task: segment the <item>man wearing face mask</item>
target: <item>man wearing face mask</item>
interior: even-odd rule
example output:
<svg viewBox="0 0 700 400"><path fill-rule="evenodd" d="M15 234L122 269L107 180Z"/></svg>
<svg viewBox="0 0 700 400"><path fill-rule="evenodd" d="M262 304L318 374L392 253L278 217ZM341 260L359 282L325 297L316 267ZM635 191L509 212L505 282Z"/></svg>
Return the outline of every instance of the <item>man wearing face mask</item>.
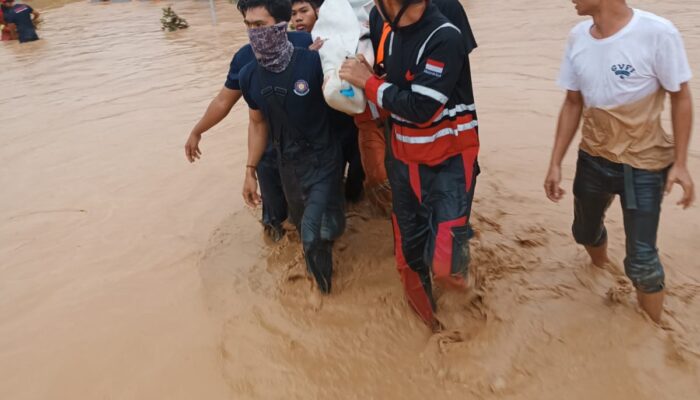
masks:
<svg viewBox="0 0 700 400"><path fill-rule="evenodd" d="M439 325L434 316L435 305L432 293L432 281L439 282L448 287L465 288L469 258L469 240L473 234L469 222L475 183L479 170L477 159L479 144L476 115L467 62L467 50L462 32L437 10L434 5L424 0L374 0L378 10L391 29L385 41L382 54L384 69L378 77L360 58L347 60L339 72L341 78L364 90L367 98L389 113L387 128L391 143L386 162L393 198L393 217L397 264L409 303L426 324L435 329ZM381 36L372 25L372 36Z"/></svg>
<svg viewBox="0 0 700 400"><path fill-rule="evenodd" d="M239 81L240 70L255 59L250 44L245 44L233 56L224 85L218 94L210 103L204 114L192 130L185 144L185 153L188 161L193 162L201 157L199 145L203 134L223 120L242 96ZM259 181L262 198L262 222L266 236L276 243L286 234L282 224L288 218L287 202L284 195L277 165L277 156L273 147L269 145L257 167L257 174ZM265 22L270 25L289 20L289 9L288 0L276 0L269 5L271 19ZM295 47L309 47L312 43L310 34L306 32L287 32L288 37ZM259 0L239 0L239 4L243 3L248 5L260 4Z"/></svg>
<svg viewBox="0 0 700 400"><path fill-rule="evenodd" d="M322 93L323 75L318 52L292 46L286 35L287 21L271 25L270 5L277 0L257 0L254 2L238 2L238 8L242 13L256 61L245 66L240 72L240 82L243 95L250 108L249 115L250 132L243 195L246 205L255 206L261 201L257 192L256 167L264 152L269 137L277 153L283 188L288 202L291 222L296 226L302 242L307 268L316 281L321 292L329 293L331 289L332 261L332 247L334 240L342 234L345 224L341 186L342 178L342 156L339 141L332 138L329 120L329 110ZM290 16L292 7L287 3Z"/></svg>

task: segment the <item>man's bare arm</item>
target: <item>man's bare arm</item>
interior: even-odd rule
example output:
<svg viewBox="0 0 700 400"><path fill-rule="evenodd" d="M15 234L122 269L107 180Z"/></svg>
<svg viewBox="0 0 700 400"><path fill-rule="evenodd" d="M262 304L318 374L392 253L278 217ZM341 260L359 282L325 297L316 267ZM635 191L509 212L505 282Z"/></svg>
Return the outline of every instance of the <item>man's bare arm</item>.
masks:
<svg viewBox="0 0 700 400"><path fill-rule="evenodd" d="M566 153L578 129L581 117L583 106L583 97L579 91L567 91L566 97L560 112L557 126L554 146L550 161L549 170L544 185L545 191L548 198L555 202L559 201L563 196L565 192L560 186L561 178L561 164Z"/></svg>
<svg viewBox="0 0 700 400"><path fill-rule="evenodd" d="M689 87L687 83L682 83L680 91L670 93L671 101L671 111L675 148L675 161L668 175L666 190L666 194L670 193L674 184L679 184L683 189L683 197L676 203L685 209L689 207L693 204L695 197L694 183L687 166L688 152L692 127L693 112L692 109L692 98Z"/></svg>
<svg viewBox="0 0 700 400"><path fill-rule="evenodd" d="M214 99L210 103L205 113L192 130L185 145L185 150L188 161L193 162L200 157L201 152L198 146L202 135L204 133L216 125L228 115L232 108L242 96L241 90L233 90L226 87L223 87Z"/></svg>
<svg viewBox="0 0 700 400"><path fill-rule="evenodd" d="M250 109L249 112L248 138L248 155L245 174L243 190L243 196L244 200L248 206L254 207L260 204L261 200L260 196L257 192L257 181L256 168L262 157L267 145L268 129L268 125L261 111Z"/></svg>

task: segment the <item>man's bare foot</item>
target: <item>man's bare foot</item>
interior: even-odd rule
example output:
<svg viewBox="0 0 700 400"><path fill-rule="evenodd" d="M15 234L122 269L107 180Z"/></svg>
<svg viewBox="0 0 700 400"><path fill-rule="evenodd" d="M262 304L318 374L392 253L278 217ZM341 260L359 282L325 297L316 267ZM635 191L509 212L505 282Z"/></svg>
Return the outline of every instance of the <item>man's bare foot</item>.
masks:
<svg viewBox="0 0 700 400"><path fill-rule="evenodd" d="M637 291L637 297L639 305L646 313L655 323L659 323L661 319L662 311L663 313L664 292L663 290L659 292L653 293L644 293L638 290Z"/></svg>
<svg viewBox="0 0 700 400"><path fill-rule="evenodd" d="M591 258L593 264L598 267L603 267L610 262L607 253L607 242L605 242L601 245L596 247L590 246L584 246L587 252Z"/></svg>

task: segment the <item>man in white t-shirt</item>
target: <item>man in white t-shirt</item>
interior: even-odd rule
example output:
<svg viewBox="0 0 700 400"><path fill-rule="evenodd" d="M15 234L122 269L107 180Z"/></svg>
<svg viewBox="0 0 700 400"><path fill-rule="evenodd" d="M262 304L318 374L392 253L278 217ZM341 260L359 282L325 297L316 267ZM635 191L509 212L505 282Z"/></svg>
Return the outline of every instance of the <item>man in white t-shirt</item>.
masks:
<svg viewBox="0 0 700 400"><path fill-rule="evenodd" d="M565 195L561 187L561 162L582 120L582 138L574 183L574 221L572 229L575 240L585 247L595 265L601 267L608 263L606 230L604 224L605 213L615 195L620 195L623 210L626 244L625 272L635 286L640 307L656 322L660 321L664 296L664 274L656 246L656 239L662 198L676 182L683 188L683 198L677 203L687 209L694 201L694 185L686 165L692 121L691 95L688 86L691 74L681 36L672 23L651 13L629 8L624 0L573 0L579 15L588 15L593 18L580 23L571 30L558 82L568 92L560 113L550 166L545 182L545 193L550 200L557 202ZM667 135L661 125L660 119L666 92L670 93L674 137Z"/></svg>

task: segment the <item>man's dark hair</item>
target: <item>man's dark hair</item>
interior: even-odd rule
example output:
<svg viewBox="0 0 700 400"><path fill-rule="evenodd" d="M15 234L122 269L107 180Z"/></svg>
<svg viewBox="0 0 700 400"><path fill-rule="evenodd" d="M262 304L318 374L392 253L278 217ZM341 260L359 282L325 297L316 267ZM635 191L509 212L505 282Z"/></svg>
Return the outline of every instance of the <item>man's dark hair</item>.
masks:
<svg viewBox="0 0 700 400"><path fill-rule="evenodd" d="M323 4L323 0L291 0L291 5L294 5L300 3L306 3L310 4L313 8L318 9Z"/></svg>
<svg viewBox="0 0 700 400"><path fill-rule="evenodd" d="M248 9L261 7L265 8L277 23L291 20L291 4L289 0L238 0L237 5L238 9L244 17Z"/></svg>

